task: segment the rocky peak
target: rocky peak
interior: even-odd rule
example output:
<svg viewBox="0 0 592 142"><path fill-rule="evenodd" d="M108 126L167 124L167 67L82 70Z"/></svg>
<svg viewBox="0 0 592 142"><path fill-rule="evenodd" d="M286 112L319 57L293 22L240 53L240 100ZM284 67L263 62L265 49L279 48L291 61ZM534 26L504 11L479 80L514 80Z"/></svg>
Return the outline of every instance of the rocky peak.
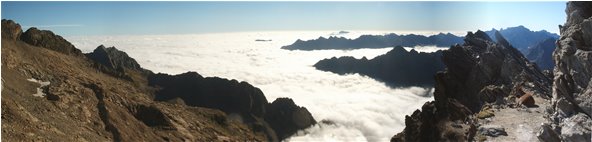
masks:
<svg viewBox="0 0 592 142"><path fill-rule="evenodd" d="M297 106L292 99L288 98L279 98L274 101L266 106L267 110L265 117L265 119L271 126L275 131L279 139L283 139L287 138L293 134L295 134L299 130L304 129L308 127L312 124L316 124L315 120L310 114L306 108Z"/></svg>
<svg viewBox="0 0 592 142"><path fill-rule="evenodd" d="M8 38L14 40L19 40L21 33L22 35L22 30L20 25L11 20L3 19L1 24L2 26L2 38Z"/></svg>
<svg viewBox="0 0 592 142"><path fill-rule="evenodd" d="M474 33L472 32L468 32L468 33L465 37L464 42L465 40L465 46L466 44L473 45L478 45L478 47L483 47L488 46L486 45L490 43L488 42L493 42L493 40L484 32L480 30L478 30L478 31Z"/></svg>
<svg viewBox="0 0 592 142"><path fill-rule="evenodd" d="M136 60L128 56L128 54L115 48L116 47L109 47L107 48L103 45L99 45L93 52L86 54L88 58L109 68L117 70L122 70L123 68L128 69L139 71L144 71L144 70L136 61Z"/></svg>
<svg viewBox="0 0 592 142"><path fill-rule="evenodd" d="M567 15L567 21L561 28L561 37L557 43L557 47L554 52L553 56L556 66L554 70L552 109L549 113L550 119L548 124L544 124L542 129L539 134L539 140L544 141L552 141L560 139L563 141L590 141L592 132L590 128L592 121L591 117L592 113L592 46L592 3L588 2L568 2L567 7L565 11Z"/></svg>
<svg viewBox="0 0 592 142"><path fill-rule="evenodd" d="M497 42L498 43L503 45L504 46L508 47L512 47L508 41L503 37L499 31L495 31L495 38Z"/></svg>
<svg viewBox="0 0 592 142"><path fill-rule="evenodd" d="M40 30L34 27L30 28L26 31L20 36L20 40L31 45L32 45L45 48L65 54L69 55L78 56L83 56L82 52L69 42L62 37L48 30Z"/></svg>

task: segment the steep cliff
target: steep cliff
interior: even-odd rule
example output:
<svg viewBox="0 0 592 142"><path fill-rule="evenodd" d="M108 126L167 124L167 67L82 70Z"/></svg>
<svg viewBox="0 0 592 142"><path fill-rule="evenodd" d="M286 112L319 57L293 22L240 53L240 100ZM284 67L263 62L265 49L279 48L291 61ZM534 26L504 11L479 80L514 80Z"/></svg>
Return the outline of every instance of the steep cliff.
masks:
<svg viewBox="0 0 592 142"><path fill-rule="evenodd" d="M592 2L568 2L567 7L565 11L567 15L566 23L562 26L560 26L561 36L557 44L557 48L554 52L553 56L556 66L554 71L552 107L549 112L549 123L544 124L539 134L539 140L544 141L557 141L560 139L563 141L591 141L592 127L592 121L591 117L592 113Z"/></svg>

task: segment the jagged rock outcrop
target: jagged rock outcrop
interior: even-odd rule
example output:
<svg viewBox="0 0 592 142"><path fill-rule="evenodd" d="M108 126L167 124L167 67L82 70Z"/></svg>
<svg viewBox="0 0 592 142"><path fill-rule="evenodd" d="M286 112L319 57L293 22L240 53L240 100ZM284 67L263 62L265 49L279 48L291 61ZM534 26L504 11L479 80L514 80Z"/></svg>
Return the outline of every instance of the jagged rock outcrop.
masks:
<svg viewBox="0 0 592 142"><path fill-rule="evenodd" d="M220 78L204 78L195 72L171 77L163 75L155 82L153 72L144 69L125 53L114 48L105 48L101 46L85 56L67 41L49 31L41 31L33 28L19 36L15 36L22 32L17 24L7 20L2 21L2 139L9 141L40 141L44 140L55 141L279 141L273 130L264 119L266 107L272 107L272 110L280 110L280 114L273 113L268 116L280 115L273 118L280 118L290 113L298 119L275 121L273 125L292 126L280 136L291 135L293 129L301 129L300 124L313 125L314 120L308 111L293 104L283 105L270 105L261 91L245 82L240 83ZM128 79L115 76L107 71L116 71L132 78ZM176 101L159 101L164 96L177 96ZM50 83L46 86L41 86L36 82L31 82L32 79ZM35 96L36 90L41 90L46 96ZM208 105L195 105L196 101L204 102ZM194 100L189 94L202 98ZM298 118L312 118L312 123L306 119ZM177 100L184 97L191 99ZM244 123L251 120L254 123Z"/></svg>
<svg viewBox="0 0 592 142"><path fill-rule="evenodd" d="M550 141L560 139L563 141L591 141L592 125L592 50L592 2L568 2L566 10L567 20L563 26L560 26L561 36L557 43L557 47L553 55L556 66L554 70L553 95L549 124L544 124L542 129L539 134L539 140L544 141Z"/></svg>
<svg viewBox="0 0 592 142"><path fill-rule="evenodd" d="M245 82L239 82L235 80L228 80L215 77L203 77L197 73L193 72L188 72L178 75L156 74L149 76L149 85L154 86L161 89L157 91L155 100L166 101L177 98L182 99L186 105L219 109L229 114L238 114L242 121L250 125L253 129L267 134L270 141L276 141L284 139L293 134L298 130L306 128L316 123L309 111L305 108L296 105L291 100L287 103L285 99L279 99L270 105L261 90ZM291 117L288 120L287 116Z"/></svg>
<svg viewBox="0 0 592 142"><path fill-rule="evenodd" d="M99 45L93 52L85 54L86 57L94 62L95 67L103 72L116 77L123 78L129 80L145 80L146 76L153 74L152 71L142 68L136 61L136 60L130 57L124 52L119 50L114 47L107 48L103 45ZM139 73L140 76L135 76L133 75Z"/></svg>
<svg viewBox="0 0 592 142"><path fill-rule="evenodd" d="M292 99L288 98L279 98L274 101L266 105L266 109L265 120L275 131L279 139L283 139L287 138L298 131L309 127L313 124L317 124L315 120L310 113L306 108L297 106Z"/></svg>
<svg viewBox="0 0 592 142"><path fill-rule="evenodd" d="M530 61L536 63L537 66L542 70L553 70L555 64L553 60L552 54L555 49L557 39L553 38L549 38L547 39L542 41L535 45L535 46L528 49L528 54L525 55Z"/></svg>
<svg viewBox="0 0 592 142"><path fill-rule="evenodd" d="M20 25L11 20L2 19L1 26L2 24L2 32L3 38L8 38L12 40L19 40L20 37L22 33L22 30Z"/></svg>
<svg viewBox="0 0 592 142"><path fill-rule="evenodd" d="M293 44L281 47L282 49L293 50L314 50L337 49L350 49L373 48L380 48L400 46L408 47L421 46L434 46L445 47L459 43L462 43L462 38L449 33L446 34L442 33L435 35L427 36L411 34L407 35L399 35L392 33L393 34L381 35L363 35L355 39L348 39L343 37L339 37L331 36L328 38L320 37L316 39L304 41L299 39L293 43Z"/></svg>
<svg viewBox="0 0 592 142"><path fill-rule="evenodd" d="M67 41L62 37L58 35L56 35L52 32L47 30L40 30L34 27L33 27L31 28L30 28L26 31L20 36L20 40L31 45L45 48L59 52L64 54L76 56L83 56L82 52L69 42Z"/></svg>
<svg viewBox="0 0 592 142"><path fill-rule="evenodd" d="M435 81L436 79L434 97L435 101L424 104L421 111L418 110L410 116L406 116L405 122L406 126L404 131L394 136L390 141L466 141L473 140L476 130L474 114L480 111L483 105L489 101L493 101L501 99L508 100L507 97L520 97L522 94L511 90L526 90L535 95L543 97L549 96L550 79L546 77L516 49L511 46L499 32L495 34L497 41L496 43L485 33L481 31L473 33L469 32L466 36L464 45L454 45L450 49L443 52L442 60L447 67L445 71L435 75ZM492 97L502 97L497 99L492 99Z"/></svg>
<svg viewBox="0 0 592 142"><path fill-rule="evenodd" d="M100 44L93 52L86 54L85 54L88 58L97 62L109 68L115 69L119 69L124 68L140 71L146 70L142 68L141 68L139 64L136 61L136 60L130 57L124 52L119 50L114 47L112 47L106 48L105 46L101 45Z"/></svg>
<svg viewBox="0 0 592 142"><path fill-rule="evenodd" d="M314 67L319 70L328 71L342 75L344 74L357 73L368 76L377 80L384 82L388 85L394 87L402 87L413 86L432 87L434 82L433 77L438 71L442 71L444 69L444 65L440 59L443 51L439 51L432 53L420 53L414 50L408 51L401 46L397 46L390 51L383 55L378 56L370 60L366 59L365 57L361 59L356 59L353 57L344 57L324 59L316 63Z"/></svg>

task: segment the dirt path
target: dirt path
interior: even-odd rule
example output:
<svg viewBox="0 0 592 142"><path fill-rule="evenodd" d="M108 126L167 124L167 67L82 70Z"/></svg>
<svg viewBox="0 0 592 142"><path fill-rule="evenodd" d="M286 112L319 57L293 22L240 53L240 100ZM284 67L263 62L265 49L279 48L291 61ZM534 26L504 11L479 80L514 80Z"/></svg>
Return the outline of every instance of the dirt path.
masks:
<svg viewBox="0 0 592 142"><path fill-rule="evenodd" d="M536 134L540 128L541 124L545 121L544 115L546 106L550 106L549 101L537 96L534 97L537 107L526 108L524 107L513 108L493 109L495 116L489 118L481 119L480 118L479 123L483 126L487 125L490 126L500 126L505 129L507 136L502 135L497 137L493 137L487 136L487 141L514 141L525 142L538 141Z"/></svg>

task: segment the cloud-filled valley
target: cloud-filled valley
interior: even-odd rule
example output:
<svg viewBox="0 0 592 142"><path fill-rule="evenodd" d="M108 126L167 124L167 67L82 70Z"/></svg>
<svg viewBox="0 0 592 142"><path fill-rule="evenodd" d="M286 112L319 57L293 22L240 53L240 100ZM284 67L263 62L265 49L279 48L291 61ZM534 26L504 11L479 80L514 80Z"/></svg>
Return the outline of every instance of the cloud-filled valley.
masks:
<svg viewBox="0 0 592 142"><path fill-rule="evenodd" d="M324 122L300 132L288 140L317 140L321 141L334 140L388 141L393 134L401 131L404 127L404 116L410 114L426 102L433 99L430 94L434 89L417 87L403 88L391 88L382 83L368 77L357 74L342 75L316 70L312 65L322 59L337 56L353 56L358 59L365 56L369 59L387 52L392 48L345 50L297 51L283 50L279 47L293 43L297 39L314 39L320 36L329 36L332 32L246 32L244 33L227 33L184 35L99 36L65 37L72 43L86 53L91 51L99 45L114 46L127 53L138 61L141 66L152 71L173 74L177 74L189 71L195 71L205 76L215 76L246 81L261 89L269 101L282 97L290 97L299 105L307 108L317 120ZM339 35L348 38L354 38L363 33L374 34L381 34L381 32L352 32L348 34ZM423 47L418 51L431 52L444 48L432 47ZM273 41L259 42L255 39L270 39Z"/></svg>

